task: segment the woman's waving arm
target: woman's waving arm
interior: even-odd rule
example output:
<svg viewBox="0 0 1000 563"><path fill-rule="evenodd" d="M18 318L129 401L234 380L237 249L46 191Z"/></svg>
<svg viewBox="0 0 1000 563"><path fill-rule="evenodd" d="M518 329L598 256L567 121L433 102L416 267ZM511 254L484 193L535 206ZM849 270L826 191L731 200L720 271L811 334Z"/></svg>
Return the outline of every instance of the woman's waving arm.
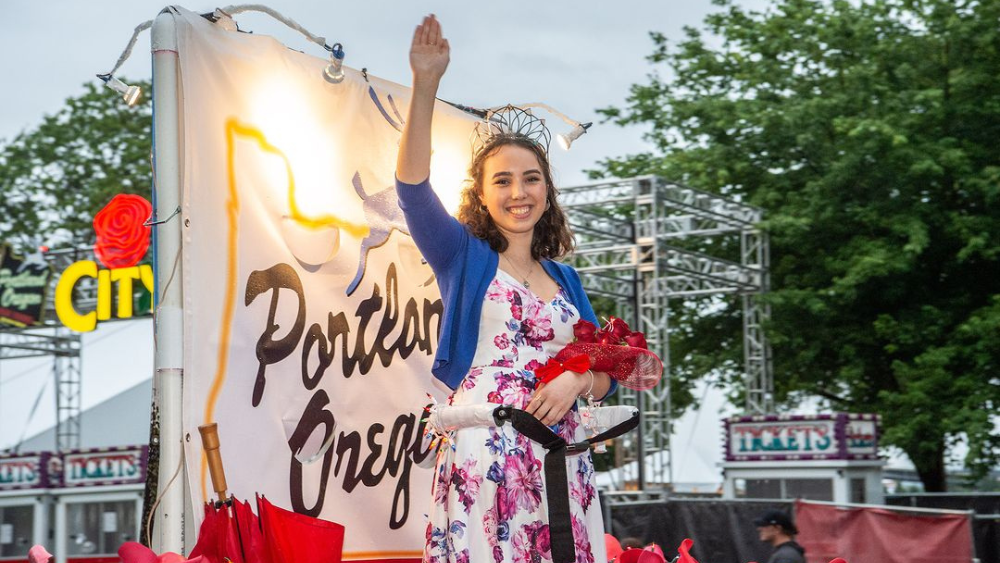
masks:
<svg viewBox="0 0 1000 563"><path fill-rule="evenodd" d="M431 129L434 105L437 91L440 81L449 63L450 51L448 41L441 35L441 26L434 15L428 15L415 30L410 50L410 63L413 74L413 84L408 116L403 130L397 161L396 178L407 184L418 184L429 178L431 151Z"/></svg>

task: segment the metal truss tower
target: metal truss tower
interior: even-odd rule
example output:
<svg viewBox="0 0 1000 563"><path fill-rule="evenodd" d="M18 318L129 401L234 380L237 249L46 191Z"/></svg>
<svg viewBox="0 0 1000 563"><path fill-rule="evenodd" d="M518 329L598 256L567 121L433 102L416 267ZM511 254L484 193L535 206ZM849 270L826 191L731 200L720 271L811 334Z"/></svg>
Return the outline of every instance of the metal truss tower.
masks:
<svg viewBox="0 0 1000 563"><path fill-rule="evenodd" d="M756 227L762 219L761 209L650 176L570 187L561 189L560 201L577 238L577 250L569 259L580 273L589 295L613 300L617 314L645 332L650 349L656 351L664 362L665 378L655 389L641 393L622 388L618 391L623 403L637 405L643 416L637 440L623 441L620 447L626 450L623 461L653 460L635 464L636 473L625 478L636 481L640 489L672 483L670 444L672 413L670 387L669 300L717 294L742 295L746 398L746 412L757 415L773 411L773 384L769 347L762 327L771 312L759 297L768 290L769 257L767 236ZM676 246L677 241L694 238L739 240L740 261L722 259Z"/></svg>
<svg viewBox="0 0 1000 563"><path fill-rule="evenodd" d="M56 447L60 451L80 448L81 370L81 335L60 326L44 326L0 331L0 360L49 356L53 357L52 374L56 387Z"/></svg>
<svg viewBox="0 0 1000 563"><path fill-rule="evenodd" d="M49 290L45 308L46 316L42 325L23 328L0 328L0 361L12 359L52 356L53 360L51 373L56 387L56 447L59 452L80 448L81 378L81 335L63 327L55 317L53 298L54 291ZM70 263L84 259L92 259L93 254L90 248L82 248L47 252L45 258L57 272L64 270ZM85 281L76 286L77 302L92 307L96 300L96 284ZM55 287L55 279L50 287Z"/></svg>

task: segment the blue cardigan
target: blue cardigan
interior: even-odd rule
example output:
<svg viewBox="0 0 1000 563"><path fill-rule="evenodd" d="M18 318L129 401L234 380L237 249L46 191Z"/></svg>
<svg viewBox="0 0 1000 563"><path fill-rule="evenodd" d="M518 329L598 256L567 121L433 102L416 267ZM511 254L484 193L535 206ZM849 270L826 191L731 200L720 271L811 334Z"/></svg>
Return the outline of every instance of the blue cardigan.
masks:
<svg viewBox="0 0 1000 563"><path fill-rule="evenodd" d="M435 377L452 389L458 388L471 366L478 342L480 318L486 291L498 268L499 255L483 240L471 234L466 228L447 212L430 185L429 179L417 185L403 183L397 179L396 186L400 208L403 212L411 236L436 275L443 302L443 315L441 323L441 334L432 370ZM597 325L598 321L576 271L570 266L549 260L542 260L542 267L560 285L583 318ZM609 396L618 385L612 380Z"/></svg>

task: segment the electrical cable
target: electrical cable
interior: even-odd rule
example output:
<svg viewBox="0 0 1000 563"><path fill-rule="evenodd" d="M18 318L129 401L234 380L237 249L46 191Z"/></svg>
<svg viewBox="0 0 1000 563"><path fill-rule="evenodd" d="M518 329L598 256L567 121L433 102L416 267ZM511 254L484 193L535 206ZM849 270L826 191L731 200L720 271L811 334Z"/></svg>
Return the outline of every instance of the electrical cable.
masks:
<svg viewBox="0 0 1000 563"><path fill-rule="evenodd" d="M326 44L326 39L310 32L297 22L266 6L258 4L242 4L228 6L219 10L229 15L247 12L259 12L268 15L304 36L311 41L319 45L329 52L333 52L333 47ZM152 27L154 20L149 20L137 25L126 47L119 57L111 71L101 76L113 76L130 56L140 33Z"/></svg>
<svg viewBox="0 0 1000 563"><path fill-rule="evenodd" d="M232 5L219 9L227 15L233 15L250 11L263 13L270 16L306 37L311 41L332 52L333 47L327 45L324 37L314 35L298 23L267 6L258 4L241 4L239 5Z"/></svg>
<svg viewBox="0 0 1000 563"><path fill-rule="evenodd" d="M155 514L157 508L160 502L172 485L181 471L184 464L185 454L184 448L182 446L177 467L170 479L166 484L163 491L159 491L157 496L152 505L147 516L146 529L146 545L152 545L151 537L152 525L152 520Z"/></svg>
<svg viewBox="0 0 1000 563"><path fill-rule="evenodd" d="M135 29L127 46L120 56L113 68L106 76L113 76L115 73L124 63L130 56L139 34L143 31L150 28L153 24L153 20L148 20L138 25Z"/></svg>
<svg viewBox="0 0 1000 563"><path fill-rule="evenodd" d="M35 415L40 404L41 399L47 389L50 379L46 378L42 386L31 410L26 420L20 437L12 448L15 453L19 451L21 446L25 439L29 427L32 420Z"/></svg>
<svg viewBox="0 0 1000 563"><path fill-rule="evenodd" d="M568 117L568 116L558 111L546 104L538 102L531 102L533 103L517 104L511 104L521 109L536 108L542 109L562 119L563 121L572 126L576 126L581 125L581 123ZM507 106L501 106L494 108L489 108L489 111L498 111Z"/></svg>
<svg viewBox="0 0 1000 563"><path fill-rule="evenodd" d="M229 16L249 12L257 12L267 15L302 35L332 54L336 60L343 61L343 51L339 50L340 44L328 45L325 37L316 35L294 20L267 6L259 4L238 4L219 8L211 14L203 15L214 22L218 14ZM575 129L569 135L560 135L560 142L567 151L570 144L590 127L591 123L583 123L573 119L544 103L534 102L515 106L523 109L534 108L542 109L558 117ZM123 51L115 65L109 73L98 76L107 82L112 79L114 74L130 56L139 34L152 26L154 20L149 20L136 27L125 50ZM505 106L501 106L485 110L478 110L450 102L446 102L452 105L473 113L482 114L493 111L502 110ZM368 73L363 70L366 81Z"/></svg>

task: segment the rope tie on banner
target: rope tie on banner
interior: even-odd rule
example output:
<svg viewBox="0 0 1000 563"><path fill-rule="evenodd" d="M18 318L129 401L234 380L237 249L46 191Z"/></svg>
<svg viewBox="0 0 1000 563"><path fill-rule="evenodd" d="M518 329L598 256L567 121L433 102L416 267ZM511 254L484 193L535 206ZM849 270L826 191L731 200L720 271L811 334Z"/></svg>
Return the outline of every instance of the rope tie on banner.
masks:
<svg viewBox="0 0 1000 563"><path fill-rule="evenodd" d="M494 411L494 421L498 427L509 421L516 430L533 441L542 445L546 452L543 464L545 479L551 549L554 563L572 563L575 559L575 545L569 508L569 494L566 467L566 457L587 451L591 445L602 442L621 435L635 428L639 422L639 413L609 429L582 442L568 443L532 415L525 411L508 406L499 406Z"/></svg>

